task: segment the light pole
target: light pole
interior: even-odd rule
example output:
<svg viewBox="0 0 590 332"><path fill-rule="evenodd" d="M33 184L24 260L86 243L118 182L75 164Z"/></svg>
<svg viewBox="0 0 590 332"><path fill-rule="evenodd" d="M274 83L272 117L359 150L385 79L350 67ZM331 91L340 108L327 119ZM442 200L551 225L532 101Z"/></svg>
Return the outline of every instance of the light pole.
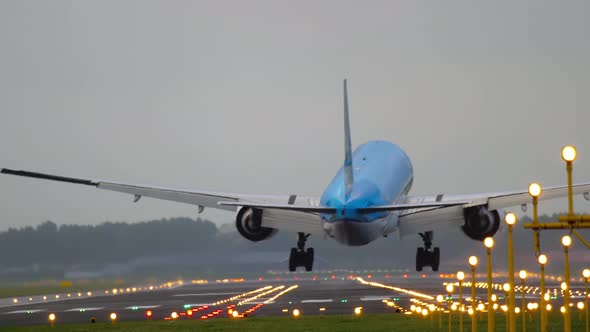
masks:
<svg viewBox="0 0 590 332"><path fill-rule="evenodd" d="M514 283L514 256L513 233L513 227L517 219L515 213L508 213L505 217L505 221L508 227L508 259L509 287L510 285L509 294L508 308L509 326L509 332L516 332L516 323L514 311L515 304Z"/></svg>
<svg viewBox="0 0 590 332"><path fill-rule="evenodd" d="M538 257L538 261L540 266L540 289L541 287L540 294L541 308L540 312L541 320L541 332L547 332L547 326L546 328L547 322L546 310L545 291L546 293L545 286L545 266L548 262L547 255L542 254Z"/></svg>
<svg viewBox="0 0 590 332"><path fill-rule="evenodd" d="M442 304L444 300L444 299L443 295L438 295L436 298L437 302L438 302L440 307L438 311L439 311L439 330L443 331L442 330L442 314L443 308Z"/></svg>
<svg viewBox="0 0 590 332"><path fill-rule="evenodd" d="M590 332L589 327L588 306L588 295L589 297L588 290L588 285L590 277L590 269L584 269L582 274L583 274L585 285L585 322L586 332Z"/></svg>
<svg viewBox="0 0 590 332"><path fill-rule="evenodd" d="M462 293L462 283L465 277L465 275L463 271L458 271L456 275L458 280L459 280L459 321L460 327L459 331L462 332L463 330L463 323L462 316L463 318L462 312L463 314Z"/></svg>
<svg viewBox="0 0 590 332"><path fill-rule="evenodd" d="M506 311L506 330L509 331L510 331L510 312L511 310L509 305L509 296L511 288L509 283L504 283L503 285L503 289L505 293L506 301L507 304L505 308L506 308L505 313Z"/></svg>
<svg viewBox="0 0 590 332"><path fill-rule="evenodd" d="M528 193L532 198L533 204L532 202L533 208L533 223L536 227L538 224L538 198L542 192L542 186L538 183L533 183L529 185ZM534 231L534 251L537 257L540 253L539 229L535 228Z"/></svg>
<svg viewBox="0 0 590 332"><path fill-rule="evenodd" d="M454 290L454 286L453 285L449 283L446 287L446 290L449 296L449 311L448 324L449 332L452 332L452 320L451 322L452 316L452 311L451 306L452 298L452 294Z"/></svg>
<svg viewBox="0 0 590 332"><path fill-rule="evenodd" d="M526 270L522 270L519 272L519 276L521 280L521 298L522 318L522 326L523 332L526 332L526 325L525 304L525 280L527 277L527 272Z"/></svg>
<svg viewBox="0 0 590 332"><path fill-rule="evenodd" d="M575 161L577 154L575 147L571 146L566 146L562 148L561 156L564 161L566 161L567 178L568 186L568 216L574 216L573 204L572 173L573 165L573 161ZM566 312L570 309L566 307Z"/></svg>
<svg viewBox="0 0 590 332"><path fill-rule="evenodd" d="M488 332L494 332L494 313L492 297L492 269L491 254L491 250L494 245L494 241L492 237L488 237L484 239L484 244L486 248L487 260L487 287L488 309Z"/></svg>
<svg viewBox="0 0 590 332"><path fill-rule="evenodd" d="M564 261L565 271L564 280L565 278L564 287L564 305L565 309L564 316L564 332L571 332L571 311L569 307L570 301L570 296L569 292L570 288L569 261L569 248L572 244L572 240L570 236L564 235L561 240L564 250L564 255L565 259Z"/></svg>
<svg viewBox="0 0 590 332"><path fill-rule="evenodd" d="M470 256L468 260L469 264L471 267L471 276L472 274L471 283L471 306L473 309L474 313L472 316L472 332L476 332L477 328L476 322L477 318L476 311L475 313L476 305L476 298L475 275L475 269L478 263L478 258L475 256Z"/></svg>

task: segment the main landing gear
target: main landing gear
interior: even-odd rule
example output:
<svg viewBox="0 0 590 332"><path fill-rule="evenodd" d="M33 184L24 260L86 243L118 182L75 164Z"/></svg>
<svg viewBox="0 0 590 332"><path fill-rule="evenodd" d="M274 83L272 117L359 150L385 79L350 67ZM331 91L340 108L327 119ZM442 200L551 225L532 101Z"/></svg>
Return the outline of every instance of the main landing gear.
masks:
<svg viewBox="0 0 590 332"><path fill-rule="evenodd" d="M289 260L289 271L294 272L298 266L304 266L307 272L312 271L313 264L314 258L314 248L309 248L305 251L305 245L307 238L311 235L300 232L299 231L298 236L297 248L291 248Z"/></svg>
<svg viewBox="0 0 590 332"><path fill-rule="evenodd" d="M429 232L419 233L424 243L424 247L420 247L417 249L416 260L416 271L422 271L423 267L428 266L432 267L432 271L438 271L439 267L440 259L440 249L436 246L433 251L431 249L432 245L433 233L432 231L427 231Z"/></svg>

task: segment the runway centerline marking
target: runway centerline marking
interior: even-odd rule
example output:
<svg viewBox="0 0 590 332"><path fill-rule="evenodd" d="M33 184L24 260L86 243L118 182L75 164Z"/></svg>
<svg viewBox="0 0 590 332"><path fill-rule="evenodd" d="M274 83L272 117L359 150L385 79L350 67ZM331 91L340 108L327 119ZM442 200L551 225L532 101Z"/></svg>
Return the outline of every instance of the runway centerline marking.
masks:
<svg viewBox="0 0 590 332"><path fill-rule="evenodd" d="M199 296L208 296L225 295L229 295L240 294L240 292L221 292L219 293L189 293L177 294L173 294L172 296L176 297L180 297Z"/></svg>
<svg viewBox="0 0 590 332"><path fill-rule="evenodd" d="M65 312L82 311L96 311L104 309L104 307L90 307L88 308L74 308L66 310L63 311Z"/></svg>
<svg viewBox="0 0 590 332"><path fill-rule="evenodd" d="M307 300L302 300L301 303L325 303L331 302L335 301L332 299L309 299Z"/></svg>
<svg viewBox="0 0 590 332"><path fill-rule="evenodd" d="M379 301L388 300L391 298L388 296L365 296L360 298L361 301Z"/></svg>
<svg viewBox="0 0 590 332"><path fill-rule="evenodd" d="M17 314L36 313L40 312L47 311L47 309L31 309L27 310L19 310L8 312L3 313L5 314Z"/></svg>
<svg viewBox="0 0 590 332"><path fill-rule="evenodd" d="M161 307L161 305L144 305L142 306L133 306L125 307L124 309L138 310L139 309L152 309Z"/></svg>

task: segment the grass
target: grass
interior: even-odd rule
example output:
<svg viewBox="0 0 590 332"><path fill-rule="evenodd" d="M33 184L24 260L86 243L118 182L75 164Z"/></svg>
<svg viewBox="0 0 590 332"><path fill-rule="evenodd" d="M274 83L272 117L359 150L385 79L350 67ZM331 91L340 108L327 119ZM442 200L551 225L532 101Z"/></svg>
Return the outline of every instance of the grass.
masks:
<svg viewBox="0 0 590 332"><path fill-rule="evenodd" d="M425 319L420 317L397 314L366 314L361 317L345 316L310 316L293 319L289 317L253 317L239 320L227 319L217 319L209 321L188 320L176 321L153 321L86 324L56 324L54 328L48 325L27 327L12 327L0 328L0 332L8 331L17 332L49 331L54 332L91 332L114 331L143 332L170 331L178 332L191 331L276 331L284 332L295 331L406 331L439 331L437 315ZM563 331L563 322L560 313L551 312L549 316L549 322L548 331ZM572 316L572 331L584 331L584 321L579 319L576 311ZM497 314L495 331L506 331L505 316ZM531 321L527 320L527 330L540 330L537 316L535 320ZM487 331L487 321L483 317L478 323L478 331ZM471 330L471 320L465 315L463 322L463 331ZM459 331L459 322L456 316L452 321L454 331ZM443 317L442 331L448 331L448 321ZM521 316L517 316L517 330L521 331Z"/></svg>

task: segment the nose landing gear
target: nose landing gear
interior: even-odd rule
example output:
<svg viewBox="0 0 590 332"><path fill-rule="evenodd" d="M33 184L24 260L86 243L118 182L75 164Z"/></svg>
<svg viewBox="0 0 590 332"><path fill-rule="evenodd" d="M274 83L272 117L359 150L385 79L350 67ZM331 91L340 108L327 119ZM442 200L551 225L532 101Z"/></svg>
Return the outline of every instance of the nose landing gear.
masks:
<svg viewBox="0 0 590 332"><path fill-rule="evenodd" d="M298 236L297 248L291 248L289 259L289 271L294 272L297 267L301 266L305 267L306 271L312 271L313 264L314 258L314 248L308 248L305 251L305 245L307 238L311 235L300 232L299 231Z"/></svg>
<svg viewBox="0 0 590 332"><path fill-rule="evenodd" d="M432 271L438 271L439 267L440 259L440 249L436 246L433 251L431 249L432 245L433 233L432 231L427 231L429 232L419 233L424 243L424 247L420 247L417 249L416 260L416 271L422 271L423 267L428 266L432 267Z"/></svg>

